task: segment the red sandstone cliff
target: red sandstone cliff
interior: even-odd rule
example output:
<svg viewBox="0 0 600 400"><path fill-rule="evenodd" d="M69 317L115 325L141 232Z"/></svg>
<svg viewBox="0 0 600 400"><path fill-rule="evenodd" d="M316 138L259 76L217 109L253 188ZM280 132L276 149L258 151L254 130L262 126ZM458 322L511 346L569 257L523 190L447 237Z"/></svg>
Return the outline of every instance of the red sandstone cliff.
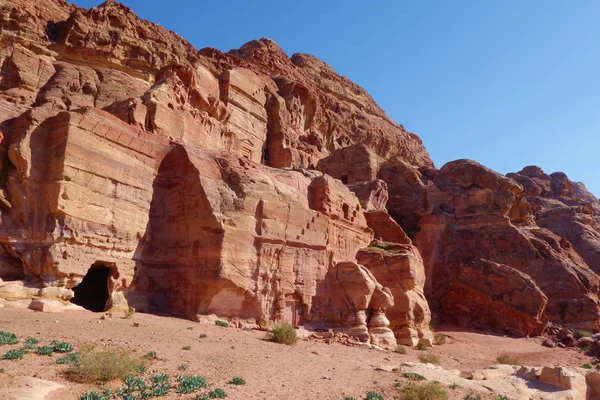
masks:
<svg viewBox="0 0 600 400"><path fill-rule="evenodd" d="M75 302L91 309L132 306L147 312L167 311L191 318L210 313L267 324L276 321L340 329L377 345L394 346L396 338L410 345L429 338L430 304L442 319L475 327L486 326L516 334L541 333L546 319L591 329L598 329L599 309L600 235L597 199L561 174L547 175L531 166L506 178L472 161L458 160L436 170L419 138L388 118L365 91L321 61L303 53L289 57L270 39L259 39L227 53L214 49L198 50L172 32L137 17L131 10L111 0L87 11L60 0L13 0L0 2L0 303L30 308L35 297L38 310L59 300Z"/></svg>

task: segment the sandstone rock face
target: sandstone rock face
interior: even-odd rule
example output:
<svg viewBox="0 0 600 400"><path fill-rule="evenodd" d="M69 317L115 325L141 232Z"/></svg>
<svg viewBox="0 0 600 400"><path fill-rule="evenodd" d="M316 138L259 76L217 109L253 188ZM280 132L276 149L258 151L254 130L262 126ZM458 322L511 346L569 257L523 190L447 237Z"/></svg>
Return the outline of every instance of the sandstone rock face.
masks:
<svg viewBox="0 0 600 400"><path fill-rule="evenodd" d="M395 305L387 310L386 314L390 321L390 327L396 336L398 343L415 347L421 339L432 339L433 335L429 329L429 325L431 321L431 313L424 295L425 271L421 257L416 247L410 244L394 244L386 242L373 242L369 248L360 251L357 256L358 262L366 267L379 282L385 282L394 298Z"/></svg>
<svg viewBox="0 0 600 400"><path fill-rule="evenodd" d="M4 303L45 310L70 302L95 310L134 307L141 311L175 313L189 318L212 313L225 317L252 319L259 323L323 324L353 332L363 340L386 347L428 338L430 313L424 293L437 311L448 309L444 299L451 298L456 285L472 288L474 297L483 273L467 274L469 263L483 259L496 263L485 282L502 287L502 303L493 297L481 298L474 304L490 304L495 316L507 314L519 321L517 332L535 332L538 323L544 320L541 291L548 299L546 315L555 322L588 329L598 328L599 202L580 184L571 182L563 173L548 175L531 166L508 179L473 162L459 160L436 170L419 138L389 119L362 88L335 73L330 66L307 54L286 55L271 39L254 40L228 53L209 48L198 51L174 33L137 17L131 10L111 0L87 11L60 0L14 0L0 4L0 273L0 296ZM385 253L368 248L375 237L386 242ZM459 310L449 310L447 316L460 320ZM531 293L530 303L520 301L525 290ZM491 325L495 319L476 318Z"/></svg>
<svg viewBox="0 0 600 400"><path fill-rule="evenodd" d="M517 173L506 175L523 185L528 201L532 206L537 224L568 240L575 250L595 273L600 273L600 201L587 191L583 184L570 181L565 174L560 173L546 174L539 168L530 166Z"/></svg>
<svg viewBox="0 0 600 400"><path fill-rule="evenodd" d="M372 273L364 266L351 262L340 262L330 270L325 279L324 294L324 301L320 307L320 315L319 320L332 322L337 325L342 324L341 329L349 335L357 338L362 341L371 343L386 348L395 348L397 343L393 332L389 327L390 323L385 314L394 304L394 298L388 288L382 287Z"/></svg>
<svg viewBox="0 0 600 400"><path fill-rule="evenodd" d="M568 241L545 229L540 228L533 223L533 216L521 185L472 161L460 160L447 164L437 172L427 190L427 196L430 212L419 221L420 230L415 236L415 243L422 253L427 273L426 293L436 309L440 306L439 302L445 295L456 272L469 262L484 259L508 266L529 275L548 298L546 312L550 320L588 329L597 329L599 311L597 298L598 286L598 277L574 250Z"/></svg>
<svg viewBox="0 0 600 400"><path fill-rule="evenodd" d="M449 320L454 320L461 325L476 328L501 331L518 336L531 335L536 336L541 334L547 323L547 319L544 313L548 299L531 278L525 274L505 265L498 264L484 260L479 260L465 265L458 271L454 272L455 276L451 281L446 293L441 300L442 315Z"/></svg>

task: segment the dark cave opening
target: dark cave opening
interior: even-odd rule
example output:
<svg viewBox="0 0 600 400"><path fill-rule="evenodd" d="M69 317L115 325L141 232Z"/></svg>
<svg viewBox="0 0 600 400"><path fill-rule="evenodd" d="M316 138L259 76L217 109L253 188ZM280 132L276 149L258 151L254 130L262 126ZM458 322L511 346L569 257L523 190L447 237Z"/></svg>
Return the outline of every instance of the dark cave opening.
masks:
<svg viewBox="0 0 600 400"><path fill-rule="evenodd" d="M93 264L90 268L80 284L72 288L75 294L71 301L73 303L81 306L88 310L95 312L101 312L106 310L109 297L109 291L108 282L111 272L110 268L101 264Z"/></svg>

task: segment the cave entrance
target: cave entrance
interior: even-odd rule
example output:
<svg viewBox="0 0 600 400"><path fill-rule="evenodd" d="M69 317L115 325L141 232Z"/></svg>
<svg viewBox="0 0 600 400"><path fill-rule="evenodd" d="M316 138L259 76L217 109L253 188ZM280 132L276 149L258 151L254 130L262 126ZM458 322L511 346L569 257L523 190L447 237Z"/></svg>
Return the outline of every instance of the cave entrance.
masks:
<svg viewBox="0 0 600 400"><path fill-rule="evenodd" d="M111 269L106 265L99 263L94 263L89 269L82 282L73 288L75 294L71 301L73 303L81 306L88 310L95 312L102 312L106 310L109 298L109 278L111 274Z"/></svg>

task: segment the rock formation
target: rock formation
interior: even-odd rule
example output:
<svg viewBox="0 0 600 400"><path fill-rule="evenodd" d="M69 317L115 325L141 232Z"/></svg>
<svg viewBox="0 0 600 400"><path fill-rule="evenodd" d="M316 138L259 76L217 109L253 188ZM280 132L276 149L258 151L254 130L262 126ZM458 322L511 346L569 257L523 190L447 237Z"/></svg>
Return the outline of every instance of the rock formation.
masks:
<svg viewBox="0 0 600 400"><path fill-rule="evenodd" d="M448 320L452 320L461 325L482 329L489 329L518 336L530 335L537 336L542 333L547 323L547 319L544 313L548 299L531 278L525 274L505 265L498 264L484 260L478 260L470 263L462 267L451 281L445 294L440 301L442 315Z"/></svg>
<svg viewBox="0 0 600 400"><path fill-rule="evenodd" d="M172 313L190 318L212 313L228 318L244 318L265 326L280 321L339 329L383 347L429 339L430 308L450 320L520 334L536 334L546 319L576 327L597 330L599 316L600 204L583 186L569 181L564 174L547 175L532 166L507 178L471 161L458 160L436 170L419 138L388 118L364 90L307 53L288 56L270 39L255 40L227 53L211 48L198 50L172 32L137 17L130 9L111 0L87 11L60 0L13 0L0 4L0 293L1 304L47 310L77 304L92 310L134 307L139 311ZM472 318L465 322L461 310L473 310ZM455 301L458 289L473 294ZM483 286L495 287L492 295Z"/></svg>

